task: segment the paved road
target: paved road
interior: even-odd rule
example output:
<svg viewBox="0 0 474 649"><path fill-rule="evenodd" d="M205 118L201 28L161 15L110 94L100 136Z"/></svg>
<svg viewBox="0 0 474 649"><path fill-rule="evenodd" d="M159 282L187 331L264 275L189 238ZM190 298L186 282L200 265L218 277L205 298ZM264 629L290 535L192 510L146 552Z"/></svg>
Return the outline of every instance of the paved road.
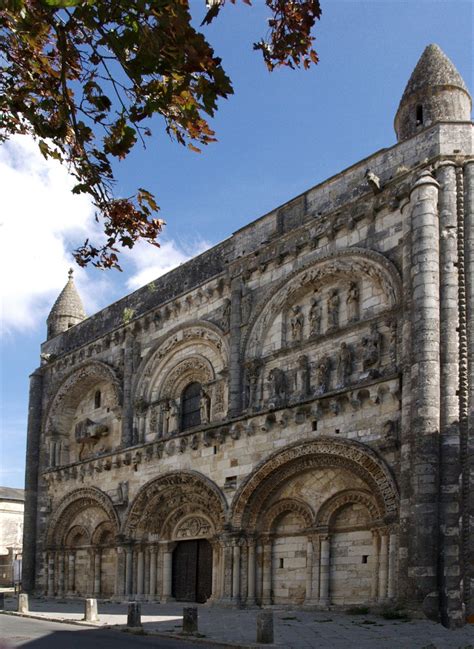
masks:
<svg viewBox="0 0 474 649"><path fill-rule="evenodd" d="M160 649L215 649L212 645L155 637L134 636L123 632L86 628L80 626L4 615L0 615L0 649L12 649L18 647L29 649L145 649L153 646Z"/></svg>

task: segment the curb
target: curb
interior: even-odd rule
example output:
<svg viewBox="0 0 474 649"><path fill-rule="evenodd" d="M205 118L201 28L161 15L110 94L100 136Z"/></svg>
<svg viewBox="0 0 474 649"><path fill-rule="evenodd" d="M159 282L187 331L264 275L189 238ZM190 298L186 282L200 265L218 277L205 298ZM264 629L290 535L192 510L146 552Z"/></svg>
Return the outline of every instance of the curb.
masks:
<svg viewBox="0 0 474 649"><path fill-rule="evenodd" d="M207 644L216 647L235 649L270 649L282 646L275 644L262 644L252 643L244 644L227 642L206 638L177 633L169 633L154 631L145 631L145 634L137 634L129 631L130 635L139 635L143 637L151 636L172 639L201 644ZM0 610L0 614L45 621L82 626L99 630L106 630L125 633L128 628L124 625L101 625L81 620L61 618L49 617L45 615L38 615L27 613L22 613L15 611Z"/></svg>

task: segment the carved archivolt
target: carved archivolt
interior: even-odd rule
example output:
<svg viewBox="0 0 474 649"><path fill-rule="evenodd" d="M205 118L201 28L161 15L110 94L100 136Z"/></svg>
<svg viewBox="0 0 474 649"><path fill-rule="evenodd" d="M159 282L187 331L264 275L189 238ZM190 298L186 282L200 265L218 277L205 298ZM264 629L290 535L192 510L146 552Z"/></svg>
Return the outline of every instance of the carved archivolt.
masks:
<svg viewBox="0 0 474 649"><path fill-rule="evenodd" d="M211 521L202 515L192 515L180 521L173 531L172 534L172 538L178 540L183 540L195 538L206 538L214 534L213 526Z"/></svg>
<svg viewBox="0 0 474 649"><path fill-rule="evenodd" d="M112 368L105 363L97 361L91 361L77 368L65 377L52 400L44 418L44 429L48 432L53 431L66 432L68 426L67 420L74 415L75 409L87 390L101 382L106 382L112 386L113 395L112 408L122 406L122 393L119 380Z"/></svg>
<svg viewBox="0 0 474 649"><path fill-rule="evenodd" d="M69 529L69 530L65 536L64 541L64 546L68 548L73 548L77 547L90 545L90 535L88 530L84 526L80 525L76 525Z"/></svg>
<svg viewBox="0 0 474 649"><path fill-rule="evenodd" d="M152 399L152 395L160 394L162 390L160 386L162 376L166 375L175 365L183 360L183 355L187 356L187 350L189 350L189 356L200 356L210 362L215 373L219 372L228 367L229 351L227 342L223 336L221 331L217 326L207 322L196 321L173 329L163 336L143 360L137 372L137 381L134 387L135 398L142 398L149 403Z"/></svg>
<svg viewBox="0 0 474 649"><path fill-rule="evenodd" d="M342 507L349 504L356 503L364 505L368 511L373 522L383 517L383 512L380 510L376 501L370 493L359 490L345 490L336 494L323 503L317 513L316 518L316 526L320 526L329 527L334 516Z"/></svg>
<svg viewBox="0 0 474 649"><path fill-rule="evenodd" d="M128 537L134 537L144 532L151 532L166 538L182 516L195 512L202 511L207 513L216 529L221 529L225 523L227 507L225 499L219 488L210 480L200 473L193 471L175 471L166 474L144 485L139 491L131 505L123 527L123 533ZM169 518L176 512L176 518Z"/></svg>
<svg viewBox="0 0 474 649"><path fill-rule="evenodd" d="M108 521L104 521L97 526L92 535L92 543L94 546L107 545L111 543L115 536L115 530L113 525Z"/></svg>
<svg viewBox="0 0 474 649"><path fill-rule="evenodd" d="M107 517L113 531L117 534L119 527L119 522L117 514L109 497L99 489L92 487L78 489L65 496L60 502L50 517L46 539L46 543L47 547L58 546L62 544L64 540L64 536L68 531L71 524L79 513L91 507L98 507L102 509Z"/></svg>
<svg viewBox="0 0 474 649"><path fill-rule="evenodd" d="M388 521L396 517L398 505L398 491L393 477L387 465L373 450L358 442L351 440L338 440L328 437L321 437L316 440L298 442L275 453L261 463L239 488L234 500L231 519L234 527L255 527L261 513L272 497L288 480L302 472L321 467L342 467L358 475L368 486L384 518Z"/></svg>
<svg viewBox="0 0 474 649"><path fill-rule="evenodd" d="M351 248L334 252L329 256L308 263L284 279L271 293L266 303L249 325L248 332L242 341L243 354L246 359L257 358L261 355L261 344L275 317L291 304L295 303L301 294L313 289L323 283L328 283L331 278L338 279L343 278L352 282L359 277L370 278L384 292L387 308L391 308L400 302L401 296L401 281L399 273L393 264L385 257L379 253L358 248Z"/></svg>
<svg viewBox="0 0 474 649"><path fill-rule="evenodd" d="M314 513L309 505L304 502L297 499L289 498L285 498L272 505L265 514L259 527L259 531L263 533L270 533L282 514L291 512L299 516L304 522L304 526L308 528L314 524Z"/></svg>
<svg viewBox="0 0 474 649"><path fill-rule="evenodd" d="M159 393L161 398L175 398L179 397L186 386L193 382L198 382L204 385L210 382L214 379L214 372L211 364L205 357L194 356L182 361L169 372L162 383Z"/></svg>

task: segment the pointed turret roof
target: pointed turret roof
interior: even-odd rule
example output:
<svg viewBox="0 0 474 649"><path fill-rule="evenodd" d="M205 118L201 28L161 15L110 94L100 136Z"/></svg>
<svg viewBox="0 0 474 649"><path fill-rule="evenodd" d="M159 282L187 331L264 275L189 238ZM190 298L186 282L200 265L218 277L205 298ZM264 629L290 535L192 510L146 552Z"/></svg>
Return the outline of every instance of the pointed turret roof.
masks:
<svg viewBox="0 0 474 649"><path fill-rule="evenodd" d="M408 82L402 97L400 104L403 104L410 96L427 88L442 87L450 86L459 88L469 94L466 86L460 74L452 62L437 44L430 44L425 48Z"/></svg>
<svg viewBox="0 0 474 649"><path fill-rule="evenodd" d="M87 317L79 294L75 286L73 278L73 271L71 268L68 273L68 281L56 300L47 319L49 324L54 319L68 317L78 321L81 321Z"/></svg>

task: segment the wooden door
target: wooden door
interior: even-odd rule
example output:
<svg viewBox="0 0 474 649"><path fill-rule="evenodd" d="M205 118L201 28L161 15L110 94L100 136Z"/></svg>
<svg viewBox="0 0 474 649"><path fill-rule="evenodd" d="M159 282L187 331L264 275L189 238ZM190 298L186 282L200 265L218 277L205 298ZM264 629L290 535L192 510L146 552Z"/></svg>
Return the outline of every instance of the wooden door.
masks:
<svg viewBox="0 0 474 649"><path fill-rule="evenodd" d="M203 539L198 542L198 553L197 576L197 580L196 601L200 603L206 602L212 594L212 546L207 540Z"/></svg>
<svg viewBox="0 0 474 649"><path fill-rule="evenodd" d="M172 580L172 595L179 601L185 601L192 602L196 601L197 571L197 563L198 541L183 541L178 543L173 553Z"/></svg>
<svg viewBox="0 0 474 649"><path fill-rule="evenodd" d="M181 601L204 603L212 593L212 547L207 540L179 541L173 553L172 593L176 600Z"/></svg>

